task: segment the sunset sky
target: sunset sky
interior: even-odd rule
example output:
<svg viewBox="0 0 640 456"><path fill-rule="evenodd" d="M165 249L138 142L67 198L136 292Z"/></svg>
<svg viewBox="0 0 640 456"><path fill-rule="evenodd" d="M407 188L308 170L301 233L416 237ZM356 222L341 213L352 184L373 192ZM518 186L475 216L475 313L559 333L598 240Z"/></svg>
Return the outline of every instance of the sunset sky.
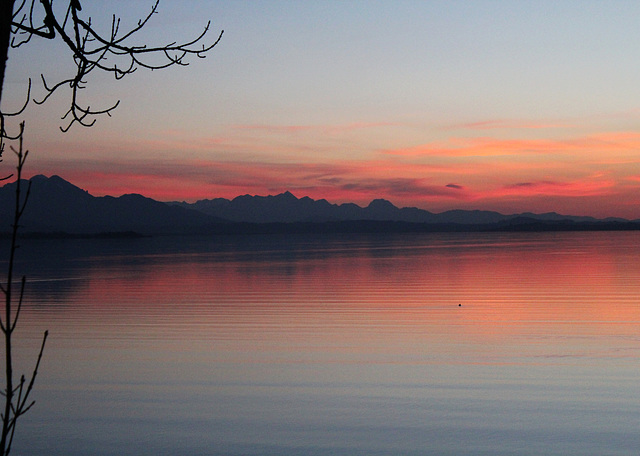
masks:
<svg viewBox="0 0 640 456"><path fill-rule="evenodd" d="M28 107L26 141L31 154L27 174L59 175L96 196L138 193L163 201L275 194L288 190L296 195L365 205L375 198L386 198L397 206L414 206L436 212L452 209L489 209L504 213L554 211L567 214L640 218L640 3L636 1L469 1L244 1L162 0L159 12L141 37L155 45L192 38L212 19L211 41L224 29L223 41L204 59L191 59L191 66L151 72L142 70L118 82L107 76L91 78L84 96L92 107L104 107L122 100L112 117L101 117L92 129L75 127L67 134L59 132L67 94L59 94L48 105ZM52 79L72 75L71 57L59 46L36 40L10 54L2 108L8 112L21 104L29 75L34 79L34 96L41 97L40 72ZM122 17L130 27L150 9L153 0L117 0L82 4L99 28L108 31L112 12ZM1 166L11 166L9 155Z"/></svg>

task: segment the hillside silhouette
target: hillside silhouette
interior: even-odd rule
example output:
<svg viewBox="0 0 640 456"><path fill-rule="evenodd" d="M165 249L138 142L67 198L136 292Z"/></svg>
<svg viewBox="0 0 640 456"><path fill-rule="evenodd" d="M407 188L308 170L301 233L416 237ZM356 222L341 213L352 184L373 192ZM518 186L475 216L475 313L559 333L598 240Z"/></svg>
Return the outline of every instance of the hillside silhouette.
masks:
<svg viewBox="0 0 640 456"><path fill-rule="evenodd" d="M136 194L96 197L58 176L47 177L39 175L31 178L31 195L23 218L24 232L45 234L64 233L72 235L133 232L146 235L161 234L187 234L307 231L312 232L342 231L353 232L434 231L527 230L638 229L640 222L616 218L600 219L583 216L570 216L553 213L536 214L528 213L506 215L491 211L457 210L435 213L412 207L399 208L385 199L375 199L365 208L352 203L332 204L324 199L316 200L306 197L298 198L289 192L273 196L259 196L243 195L230 200L222 198L202 200L195 203L177 202L161 202ZM15 183L9 183L0 188L0 214L4 224L0 232L8 232L15 199Z"/></svg>
<svg viewBox="0 0 640 456"><path fill-rule="evenodd" d="M57 176L47 177L40 175L31 178L31 191L24 215L23 222L25 232L40 232L44 233L59 232L77 234L133 231L146 234L174 233L183 232L188 233L221 220L180 206L170 205L136 194L128 194L116 198L111 196L97 197ZM8 225L15 200L15 182L0 188L0 212ZM9 228L5 226L2 231Z"/></svg>

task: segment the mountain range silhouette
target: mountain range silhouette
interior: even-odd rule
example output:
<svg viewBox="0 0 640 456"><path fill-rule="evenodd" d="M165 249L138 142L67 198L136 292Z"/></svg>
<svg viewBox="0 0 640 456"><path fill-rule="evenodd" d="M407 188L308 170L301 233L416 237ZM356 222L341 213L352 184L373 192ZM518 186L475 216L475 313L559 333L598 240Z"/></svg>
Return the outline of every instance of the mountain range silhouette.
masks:
<svg viewBox="0 0 640 456"><path fill-rule="evenodd" d="M344 231L354 232L516 230L537 230L640 229L640 220L631 221L619 218L598 219L586 216L568 216L552 212L541 214L526 213L506 215L491 211L471 210L457 210L435 213L413 207L398 208L385 199L375 199L365 208L352 203L332 204L324 199L316 200L306 197L298 198L289 192L273 196L259 196L243 195L230 200L222 198L200 200L195 203L177 202L161 202L136 194L96 197L58 176L37 175L30 179L31 191L23 218L22 229L24 233L87 235L103 233L176 234L289 232L309 231L313 232ZM9 231L15 204L15 183L9 183L0 188L0 234ZM26 190L27 181L23 181Z"/></svg>

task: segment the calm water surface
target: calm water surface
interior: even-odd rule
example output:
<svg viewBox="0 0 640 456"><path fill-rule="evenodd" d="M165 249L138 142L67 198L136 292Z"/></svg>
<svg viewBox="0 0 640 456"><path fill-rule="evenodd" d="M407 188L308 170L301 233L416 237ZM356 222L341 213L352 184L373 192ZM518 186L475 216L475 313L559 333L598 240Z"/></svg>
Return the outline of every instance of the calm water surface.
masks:
<svg viewBox="0 0 640 456"><path fill-rule="evenodd" d="M27 372L34 361L41 332L50 329L50 338L34 393L37 403L19 425L15 455L516 455L632 455L640 449L640 233L448 234L380 236L268 236L118 240L30 241L22 247L20 268L28 277L28 303L18 331L20 372Z"/></svg>

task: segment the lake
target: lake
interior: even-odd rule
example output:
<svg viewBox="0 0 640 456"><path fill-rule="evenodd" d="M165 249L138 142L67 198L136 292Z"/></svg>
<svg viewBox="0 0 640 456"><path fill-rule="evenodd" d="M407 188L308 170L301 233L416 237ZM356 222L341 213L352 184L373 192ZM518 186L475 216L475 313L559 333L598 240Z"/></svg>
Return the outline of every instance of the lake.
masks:
<svg viewBox="0 0 640 456"><path fill-rule="evenodd" d="M24 240L18 269L27 275L27 300L17 333L19 373L30 373L44 329L51 331L33 396L37 403L19 423L12 455L308 455L495 455L637 455L640 437L640 232L588 232L584 233L479 233L386 235L166 237L111 240Z"/></svg>

